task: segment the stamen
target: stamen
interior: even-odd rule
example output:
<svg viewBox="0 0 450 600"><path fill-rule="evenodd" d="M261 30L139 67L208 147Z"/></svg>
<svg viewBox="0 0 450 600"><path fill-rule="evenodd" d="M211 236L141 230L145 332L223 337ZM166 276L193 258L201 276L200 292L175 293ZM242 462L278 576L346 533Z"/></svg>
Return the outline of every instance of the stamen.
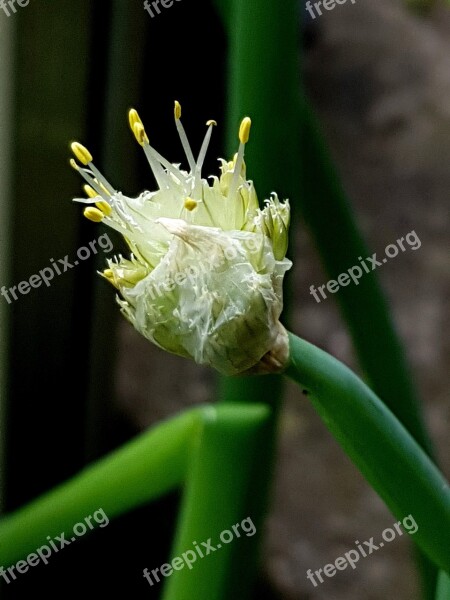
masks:
<svg viewBox="0 0 450 600"><path fill-rule="evenodd" d="M210 120L206 123L208 127L197 161L195 171L194 196L200 196L201 180L201 173L202 169L209 145L211 138L213 126L217 126L217 122L214 120Z"/></svg>
<svg viewBox="0 0 450 600"><path fill-rule="evenodd" d="M84 210L84 216L88 219L94 222L98 223L102 221L104 217L105 216L103 212L97 208L93 207L89 207Z"/></svg>
<svg viewBox="0 0 450 600"><path fill-rule="evenodd" d="M150 147L154 157L170 172L182 183L185 184L186 182L186 178L182 172L165 158L151 146Z"/></svg>
<svg viewBox="0 0 450 600"><path fill-rule="evenodd" d="M158 185L161 189L170 189L170 181L167 175L161 167L157 160L155 158L153 154L152 149L147 142L143 147L144 152L151 168L157 181Z"/></svg>
<svg viewBox="0 0 450 600"><path fill-rule="evenodd" d="M160 163L178 179L181 183L185 184L186 178L181 172L181 171L174 166L150 145L148 137L145 133L140 131L140 126L135 133L135 125L138 124L144 129L142 121L138 113L134 108L129 111L129 124L137 140L145 149L145 144L148 144L152 157L153 158ZM161 170L160 172L161 177L163 177ZM139 137L136 137L137 132ZM152 166L153 162L149 164Z"/></svg>
<svg viewBox="0 0 450 600"><path fill-rule="evenodd" d="M91 162L93 158L90 152L83 145L78 142L73 142L71 145L71 149L76 158L85 166Z"/></svg>
<svg viewBox="0 0 450 600"><path fill-rule="evenodd" d="M91 161L89 164L90 168L97 179L106 192L106 193L110 195L115 195L116 191L102 174L95 166Z"/></svg>
<svg viewBox="0 0 450 600"><path fill-rule="evenodd" d="M84 190L87 196L92 199L98 197L98 195L97 193L90 185L86 184L83 187Z"/></svg>
<svg viewBox="0 0 450 600"><path fill-rule="evenodd" d="M203 142L201 148L197 161L196 170L201 176L201 172L207 152L211 138L212 134L212 130L214 126L217 126L217 121L211 120L207 122L208 128Z"/></svg>
<svg viewBox="0 0 450 600"><path fill-rule="evenodd" d="M105 193L107 197L111 197L111 195L107 189L105 188L104 184L100 182L96 179L93 181L98 184L101 190Z"/></svg>
<svg viewBox="0 0 450 600"><path fill-rule="evenodd" d="M132 108L129 112L129 123L133 133L137 141L143 148L150 166L160 189L167 189L171 186L167 176L161 168L154 156L149 143L149 139L147 135L143 124L136 110Z"/></svg>
<svg viewBox="0 0 450 600"><path fill-rule="evenodd" d="M110 216L112 213L112 208L106 201L102 200L100 201L95 203L95 206L106 216Z"/></svg>
<svg viewBox="0 0 450 600"><path fill-rule="evenodd" d="M115 279L112 269L108 268L103 271L97 271L99 274L118 289L119 289L119 287L116 282Z"/></svg>
<svg viewBox="0 0 450 600"><path fill-rule="evenodd" d="M144 245L148 240L139 233L140 229L131 215L127 213L123 207L120 198L121 194L119 193L115 196L107 197L113 204L118 219L112 218L108 220L108 226L124 236L127 241L131 232L134 238L139 239ZM105 216L109 216L111 208L108 200L105 199L96 203L97 209L91 206L85 209L84 216L89 219L95 222L101 222ZM84 178L91 183L93 188L98 187L98 183L94 180L90 178L88 170L81 169L72 158L70 162L72 167L79 171ZM103 193L98 192L95 196L103 196ZM110 208L108 209L103 204L103 202ZM81 198L79 201L82 202Z"/></svg>
<svg viewBox="0 0 450 600"><path fill-rule="evenodd" d="M177 130L184 150L192 173L195 173L196 166L194 157L186 134L183 126L181 122L181 106L179 102L175 101L174 113Z"/></svg>
<svg viewBox="0 0 450 600"><path fill-rule="evenodd" d="M149 140L144 127L141 122L135 122L133 126L133 132L138 143L143 147L150 142L149 141Z"/></svg>
<svg viewBox="0 0 450 600"><path fill-rule="evenodd" d="M192 211L197 207L198 203L194 199L187 197L184 203L184 209L185 207L188 211Z"/></svg>
<svg viewBox="0 0 450 600"><path fill-rule="evenodd" d="M235 158L234 172L228 195L229 198L234 198L238 187L239 177L240 176L244 159L245 146L249 139L250 130L251 126L251 120L249 117L245 117L242 121L240 126L239 133L239 137L240 143L238 152Z"/></svg>
<svg viewBox="0 0 450 600"><path fill-rule="evenodd" d="M239 136L240 142L244 144L248 143L250 133L251 125L251 120L249 117L245 117L242 121L239 132Z"/></svg>
<svg viewBox="0 0 450 600"><path fill-rule="evenodd" d="M72 142L71 147L72 151L77 159L85 166L89 166L93 174L103 185L108 194L114 195L116 192L99 170L95 166L93 163L93 158L91 154L88 149L78 142Z"/></svg>
<svg viewBox="0 0 450 600"><path fill-rule="evenodd" d="M79 166L74 159L70 159L70 163L71 167L79 173L85 180L97 193L97 195L101 196L106 202L109 196L105 192L101 187L96 179L92 175L91 171L87 169L81 168Z"/></svg>
<svg viewBox="0 0 450 600"><path fill-rule="evenodd" d="M131 130L134 131L134 125L137 123L141 123L139 124L143 125L142 121L136 109L130 109L128 116L129 116L129 122Z"/></svg>

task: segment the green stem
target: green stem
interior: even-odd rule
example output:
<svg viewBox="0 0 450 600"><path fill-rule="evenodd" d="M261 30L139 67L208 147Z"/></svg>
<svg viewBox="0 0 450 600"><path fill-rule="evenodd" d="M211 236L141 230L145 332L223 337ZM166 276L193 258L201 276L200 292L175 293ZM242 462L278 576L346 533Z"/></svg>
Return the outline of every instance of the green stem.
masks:
<svg viewBox="0 0 450 600"><path fill-rule="evenodd" d="M450 575L444 572L445 571L440 571L439 575L438 580L436 595L436 600L450 600Z"/></svg>
<svg viewBox="0 0 450 600"><path fill-rule="evenodd" d="M252 0L228 2L214 0L217 8L229 27L229 86L227 120L227 152L230 157L236 150L238 127L241 119L246 115L252 116L253 124L251 135L246 154L247 173L255 183L259 199L264 200L275 189L281 197L296 197L295 191L298 187L298 168L299 144L297 139L289 133L300 128L298 107L299 99L299 64L298 3L294 0ZM219 399L232 402L235 398L258 402L264 400L271 404L277 404L283 393L283 381L280 377L263 378L221 378L219 385ZM284 156L280 161L277 156Z"/></svg>
<svg viewBox="0 0 450 600"><path fill-rule="evenodd" d="M347 367L328 354L305 341L290 334L291 361L285 373L302 387L331 432L368 481L399 520L411 514L419 527L413 538L414 542L443 570L450 570L450 490L449 485L433 463L384 403Z"/></svg>
<svg viewBox="0 0 450 600"><path fill-rule="evenodd" d="M228 139L227 148L229 155L235 153L239 123L245 115L249 115L253 122L250 140L246 152L247 173L255 183L258 196L262 202L275 190L281 198L298 199L299 177L300 144L296 133L300 131L301 122L298 107L300 99L299 22L298 2L294 0L240 0L233 3L232 22L229 32L229 64L230 76L227 118Z"/></svg>
<svg viewBox="0 0 450 600"><path fill-rule="evenodd" d="M359 362L375 392L385 403L428 454L434 456L432 445L425 426L421 408L400 341L375 271L364 275L358 286L342 287L336 298L352 338ZM359 231L344 189L329 154L317 119L310 105L305 100L302 106L304 164L304 195L301 209L305 220L314 237L325 268L330 278L335 279L353 265L357 256L368 257L370 253ZM424 598L431 599L434 595L437 572L433 565L417 550L415 556L420 575Z"/></svg>
<svg viewBox="0 0 450 600"><path fill-rule="evenodd" d="M230 157L235 152L239 122L247 114L254 121L246 155L247 171L250 178L254 180L259 197L263 201L274 189L283 197L295 197L294 191L298 185L298 140L289 135L290 128L295 127L296 109L299 99L299 62L298 3L294 0L260 0L232 1L216 0L215 3L229 27L227 139L227 152ZM259 499L258 514L262 517L267 508L270 485L272 479L275 441L278 421L279 409L284 390L284 380L280 376L219 378L219 400L225 402L244 401L250 403L265 402L273 408L265 437L261 438L258 452L262 475L245 485L253 487L255 496ZM280 161L276 157L282 155L284 159Z"/></svg>
<svg viewBox="0 0 450 600"><path fill-rule="evenodd" d="M10 515L4 517L0 522L0 565L7 567L47 542L46 537L58 535L63 531L70 531L76 523L100 508L111 518L123 514L172 490L184 480L193 442L200 430L202 421L210 415L209 407L201 407L186 412L141 435L120 449L87 468L75 477Z"/></svg>
<svg viewBox="0 0 450 600"><path fill-rule="evenodd" d="M227 138L227 155L232 156L236 148L238 127L241 119L248 114L252 118L253 126L246 154L247 172L250 178L254 180L259 198L264 201L274 189L283 197L295 197L294 191L298 185L298 139L288 135L297 117L296 107L299 100L299 59L298 4L297 0L252 0L238 1L216 0L215 3L229 27ZM259 448L254 454L259 456L260 472L251 480L246 482L244 487L254 489L253 496L258 498L257 520L262 519L267 509L270 486L273 471L274 451L280 404L284 389L284 380L280 376L219 378L219 400L231 403L237 401L252 403L265 402L273 408L264 436L260 438ZM255 552L241 562L240 570L254 556ZM249 582L244 571L242 581ZM238 590L236 596L241 598L243 593ZM283 160L276 159L283 154Z"/></svg>
<svg viewBox="0 0 450 600"><path fill-rule="evenodd" d="M260 495L265 496L262 482L265 478L260 457L260 448L267 435L267 428L271 426L271 410L267 405L222 404L211 409L210 418L206 420L188 475L186 491L180 516L178 530L172 556L181 557L190 550L187 556L195 557L195 541L202 550L206 550L202 543L210 539L216 551L202 558L197 556L191 570L186 566L180 570L175 570L167 581L164 600L225 600L232 598L243 600L249 597L256 565L257 543L261 527ZM239 536L233 530L233 525L238 525L249 518L246 523L247 533L238 528ZM219 535L225 530L230 531L234 541L227 535L228 543L221 542ZM256 535L248 536L250 523L256 527Z"/></svg>

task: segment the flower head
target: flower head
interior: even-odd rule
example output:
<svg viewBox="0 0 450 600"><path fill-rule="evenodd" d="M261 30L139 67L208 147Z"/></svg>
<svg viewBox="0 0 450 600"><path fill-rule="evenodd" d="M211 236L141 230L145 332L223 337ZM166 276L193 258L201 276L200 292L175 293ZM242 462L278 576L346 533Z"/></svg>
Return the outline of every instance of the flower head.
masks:
<svg viewBox="0 0 450 600"><path fill-rule="evenodd" d="M95 167L88 149L75 141L71 147L81 166L72 158L71 164L84 178L87 197L74 199L87 205L83 214L92 221L104 223L124 235L132 253L129 259L120 256L108 261L108 268L101 274L120 291L118 301L125 316L142 335L163 349L213 367L225 374L237 374L253 368L265 357L262 364L268 364L266 359L284 336L278 320L282 310L282 285L284 274L292 265L286 257L290 211L288 202L281 203L275 193L260 210L253 182L247 180L243 153L250 134L251 120L247 117L243 119L239 132L239 149L231 162L220 160L221 175L202 178L202 169L215 121L208 121L206 134L197 159L193 154L181 121L181 105L176 101L174 113L176 125L189 167L189 172L170 162L153 149L137 111L133 109L129 111L129 123L135 138L143 148L158 185L157 191L145 191L136 198L130 198L115 189Z"/></svg>

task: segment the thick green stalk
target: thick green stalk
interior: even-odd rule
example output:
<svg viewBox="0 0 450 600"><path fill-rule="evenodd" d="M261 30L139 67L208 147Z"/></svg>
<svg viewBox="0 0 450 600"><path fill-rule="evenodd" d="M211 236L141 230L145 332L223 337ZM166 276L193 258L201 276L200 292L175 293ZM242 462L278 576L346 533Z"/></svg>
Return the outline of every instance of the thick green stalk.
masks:
<svg viewBox="0 0 450 600"><path fill-rule="evenodd" d="M280 151L277 146L272 148L274 156L281 155L286 169L286 178L289 182L288 196L300 201L293 203L293 208L299 207L311 231L329 277L333 279L356 263L358 256L366 257L370 254L357 227L344 191L325 145L317 120L307 101L297 102L292 92L288 96L286 118L281 120L291 129L284 132L286 144L291 146ZM428 453L432 456L432 446L424 425L420 407L401 346L375 273L365 274L359 285L341 289L337 298L352 337L360 363L376 392ZM267 90L272 82L266 71L266 64L272 65L279 53L277 44L268 43L260 55L260 67L256 67L258 84L263 79L262 86L246 86L246 77L253 77L244 68L250 57L262 51L247 32L254 30L247 20L242 28L232 20L232 3L222 0L215 0L215 4L229 32L230 50L242 64L234 78L241 82L242 94L248 90L249 101L260 96L260 90ZM430 598L435 587L436 570L418 556L418 565L421 570L425 595ZM296 52L296 48L287 60L287 70L279 65L279 75L286 78L276 90L282 99L291 78L291 83L296 82L296 74L292 74L292 59ZM234 0L242 13L250 10L248 1ZM268 137L257 144L261 152L270 147ZM268 102L266 118L270 124L277 113L272 113ZM226 397L229 383L224 382L221 394ZM261 163L267 174L272 174L272 168L267 168L267 163ZM230 99L232 108L238 105L233 94ZM266 53L269 48L277 48L268 59ZM232 124L239 117L231 111ZM298 179L291 184L291 176ZM298 22L292 19L293 27ZM286 163L288 159L294 166Z"/></svg>
<svg viewBox="0 0 450 600"><path fill-rule="evenodd" d="M240 110L254 112L257 107L253 136L254 148L250 144L248 154L249 172L258 185L261 179L263 190L268 186L299 200L300 209L314 237L329 277L335 278L354 264L358 257L370 255L358 229L340 180L331 160L315 115L307 101L298 101L297 81L296 60L287 59L287 70L282 67L283 55L278 59L278 47L270 37L259 46L252 35L246 35L245 25L249 26L253 17L255 28L262 17L251 12L253 4L236 0L237 24L232 28L230 5L222 0L215 0L218 10L229 28L230 54L235 56L236 73L232 73L235 90L230 96L230 125L236 125ZM350 331L361 364L376 392L391 409L423 447L431 454L431 447L404 355L375 272L364 275L358 286L341 287L337 298ZM280 80L273 83L265 71L268 67L278 70ZM277 144L276 133L266 123L277 123L282 142ZM253 67L260 73L252 79L248 65L254 57ZM259 106L268 94L273 98L265 106ZM291 45L290 53L296 56L296 48ZM270 15L265 11L265 17L275 19L275 14ZM297 26L291 14L291 26ZM265 67L257 69L258 60ZM277 53L266 50L276 47ZM276 4L273 11L280 9L280 5ZM278 111L275 95L279 97ZM247 13L251 13L247 20L243 19ZM275 160L279 153L283 160ZM299 171L303 176L303 188Z"/></svg>
<svg viewBox="0 0 450 600"><path fill-rule="evenodd" d="M298 138L289 134L293 128L299 130L299 116L297 108L299 97L299 60L298 3L294 0L287 0L281 3L276 0L251 0L228 2L216 0L215 3L221 15L229 26L227 141L227 152L230 156L236 151L238 127L241 119L247 114L252 118L253 126L246 154L247 174L254 181L260 200L266 199L274 189L283 197L296 197L295 191L298 187ZM278 377L264 378L220 379L219 396L222 400L246 399L251 402L265 400L276 404L283 392L282 379Z"/></svg>
<svg viewBox="0 0 450 600"><path fill-rule="evenodd" d="M229 90L227 120L227 151L230 156L236 149L238 125L243 116L249 115L254 122L246 154L247 174L255 183L260 200L267 198L275 189L281 197L295 197L295 191L298 187L298 138L289 135L291 130L299 129L299 115L296 109L299 99L299 60L298 9L297 2L290 0L281 3L276 0L236 0L226 3L221 0L216 0L216 6L229 27ZM219 397L223 399L245 398L276 403L283 393L282 379L278 377L235 379L220 378Z"/></svg>
<svg viewBox="0 0 450 600"><path fill-rule="evenodd" d="M294 125L297 114L299 69L298 3L294 0L287 0L281 3L276 0L253 0L225 2L216 0L215 4L229 27L227 138L227 153L231 156L236 150L238 125L246 114L252 118L253 124L250 141L247 148L246 159L248 176L254 181L260 200L266 199L274 189L283 197L294 197L297 185L298 163L297 138L287 135ZM279 408L284 389L283 379L277 375L265 377L219 378L219 400L227 402L241 401L252 402L268 402L273 408L265 439L261 439L259 451L262 476L253 482L254 494L258 501L256 521L261 522L267 508L267 498L271 479Z"/></svg>
<svg viewBox="0 0 450 600"><path fill-rule="evenodd" d="M450 571L450 489L447 482L427 455L382 401L347 367L328 354L305 341L290 334L291 359L286 374L301 386L332 433L355 464L399 520L411 514L419 527L412 540L442 569Z"/></svg>
<svg viewBox="0 0 450 600"><path fill-rule="evenodd" d="M260 200L267 198L275 189L281 197L295 197L298 171L298 139L288 135L291 127L295 127L297 117L299 66L298 3L294 0L237 0L226 2L216 0L216 5L229 26L227 138L227 154L232 157L238 141L237 134L240 121L246 114L252 118L253 126L246 154L247 174L255 183ZM255 508L255 522L261 523L267 509L268 495L273 468L274 450L280 403L284 390L283 379L277 375L264 377L219 378L219 400L227 402L244 401L249 403L266 402L273 407L264 438L260 439L258 454L262 473L246 484L253 489L257 504ZM238 598L244 597L238 592Z"/></svg>
<svg viewBox="0 0 450 600"><path fill-rule="evenodd" d="M449 574L444 572L445 571L440 571L439 575L435 600L450 600L450 578Z"/></svg>
<svg viewBox="0 0 450 600"><path fill-rule="evenodd" d="M250 140L246 152L247 174L254 182L261 202L275 190L281 198L289 197L292 201L298 199L300 145L298 134L301 125L298 104L300 97L299 24L298 3L294 0L236 0L234 4L233 22L229 32L229 90L227 120L228 128L227 150L230 156L236 151L238 127L241 119L246 115L251 116L253 123Z"/></svg>
<svg viewBox="0 0 450 600"><path fill-rule="evenodd" d="M175 570L167 581L164 600L225 600L231 598L248 599L256 566L257 546L261 525L258 495L265 492L261 484L265 476L260 458L260 448L267 436L267 428L271 426L271 410L266 404L251 405L247 404L221 404L211 409L210 418L206 420L188 475L187 483L172 557L182 557L184 553L194 561L191 570L186 566L180 570ZM203 543L210 539L215 549L203 557L195 553L197 546L206 553ZM232 528L249 518L245 525L247 533L240 528L235 532ZM222 542L219 534L226 530L232 533ZM252 536L248 535L253 529L250 524L257 527Z"/></svg>
<svg viewBox="0 0 450 600"><path fill-rule="evenodd" d="M23 558L47 542L46 537L58 535L63 531L71 531L74 525L102 507L109 519L127 512L166 493L181 484L184 480L193 444L201 428L202 421L210 415L209 407L200 407L186 412L144 433L107 457L88 467L75 477L10 515L4 517L0 522L0 565L6 567Z"/></svg>
<svg viewBox="0 0 450 600"><path fill-rule="evenodd" d="M336 298L351 335L359 361L373 389L429 455L433 456L432 444L425 427L421 409L399 338L394 326L384 295L380 287L376 271L364 275L359 284L341 288ZM326 271L330 278L336 280L339 275L355 264L359 256L364 258L371 255L358 229L344 190L327 150L317 119L308 103L304 102L302 106L303 118L304 194L302 198L301 209L306 222L314 237ZM420 570L424 596L430 600L434 595L437 572L426 558L417 553L416 558Z"/></svg>

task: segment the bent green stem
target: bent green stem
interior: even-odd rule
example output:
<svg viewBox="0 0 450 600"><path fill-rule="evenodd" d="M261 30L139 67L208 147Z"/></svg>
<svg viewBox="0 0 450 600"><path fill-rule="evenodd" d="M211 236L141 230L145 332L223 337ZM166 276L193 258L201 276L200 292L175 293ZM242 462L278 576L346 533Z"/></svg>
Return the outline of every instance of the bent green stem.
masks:
<svg viewBox="0 0 450 600"><path fill-rule="evenodd" d="M349 369L333 357L302 339L290 334L290 346L291 358L285 374L301 386L331 432L367 480L398 519L411 515L419 526L412 539L441 569L450 570L450 490L449 485L432 461L383 402Z"/></svg>
<svg viewBox="0 0 450 600"><path fill-rule="evenodd" d="M172 490L184 481L193 443L198 436L202 422L209 409L202 407L191 410L160 424L81 472L77 476L10 515L5 516L0 522L0 565L7 567L47 542L45 537L58 535L63 531L71 530L76 523L100 508L111 518L123 514Z"/></svg>

